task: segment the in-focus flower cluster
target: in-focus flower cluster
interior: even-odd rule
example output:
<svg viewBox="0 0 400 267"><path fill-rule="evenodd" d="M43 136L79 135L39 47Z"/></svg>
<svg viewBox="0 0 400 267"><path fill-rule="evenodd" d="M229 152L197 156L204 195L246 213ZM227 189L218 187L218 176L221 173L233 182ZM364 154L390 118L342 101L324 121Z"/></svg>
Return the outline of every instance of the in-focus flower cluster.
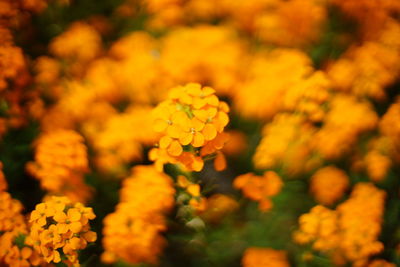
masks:
<svg viewBox="0 0 400 267"><path fill-rule="evenodd" d="M62 261L69 266L75 266L79 265L78 256L78 251L86 248L88 243L96 241L97 236L95 232L91 231L89 221L95 218L92 208L88 208L80 203L75 203L65 197L61 197L51 196L42 203L38 204L32 212L29 220L31 224L29 234L27 238L27 243L33 247L46 262L51 263L58 263Z"/></svg>
<svg viewBox="0 0 400 267"><path fill-rule="evenodd" d="M194 171L199 171L203 168L205 156L216 155L214 165L217 170L222 170L226 167L224 156L220 151L227 139L227 135L223 131L229 120L227 113L229 109L228 105L224 102L219 100L215 94L215 90L209 87L203 87L199 84L190 83L184 86L180 86L172 89L169 94L168 99L159 104L154 111L154 129L162 134L157 147L150 151L150 159L154 161L158 169L162 169L163 165L167 163L182 164L187 170Z"/></svg>

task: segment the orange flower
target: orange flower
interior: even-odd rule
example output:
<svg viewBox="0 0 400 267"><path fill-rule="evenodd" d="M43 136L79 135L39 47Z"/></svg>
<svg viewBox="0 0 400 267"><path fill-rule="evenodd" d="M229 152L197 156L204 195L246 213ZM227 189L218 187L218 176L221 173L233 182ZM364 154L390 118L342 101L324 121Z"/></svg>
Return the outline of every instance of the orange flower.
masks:
<svg viewBox="0 0 400 267"><path fill-rule="evenodd" d="M120 194L120 203L116 206L116 211L106 216L104 220L104 224L103 233L104 237L102 242L105 250L101 257L102 261L106 263L113 263L120 260L133 264L140 263L147 263L156 264L158 260L158 256L162 251L166 243L161 234L167 227L165 221L164 215L170 211L174 204L174 197L175 191L170 177L163 173L158 171L154 166L137 166L132 169L132 175L124 180Z"/></svg>
<svg viewBox="0 0 400 267"><path fill-rule="evenodd" d="M31 246L27 245L25 241L25 237L28 233L26 225L16 228L11 231L7 231L0 236L0 264L6 266L19 266L23 267L36 266L44 264L44 260L39 256L37 252L33 250Z"/></svg>
<svg viewBox="0 0 400 267"><path fill-rule="evenodd" d="M32 246L26 242L26 236L28 235L27 222L25 216L22 215L22 205L18 200L12 199L8 193L0 191L0 266L28 266L41 264L43 261L39 256L37 252L33 251Z"/></svg>
<svg viewBox="0 0 400 267"><path fill-rule="evenodd" d="M235 188L242 190L244 195L249 198L255 201L258 201L260 210L265 211L272 209L272 203L270 197L277 195L281 190L283 183L280 177L273 171L269 171L265 172L263 176L257 176L251 173L249 173L236 177L233 184Z"/></svg>
<svg viewBox="0 0 400 267"><path fill-rule="evenodd" d="M368 264L368 267L394 267L397 266L393 263L388 262L382 259L376 259L374 260Z"/></svg>
<svg viewBox="0 0 400 267"><path fill-rule="evenodd" d="M0 232L10 231L17 227L18 227L24 224L24 218L21 213L23 208L22 204L17 200L12 198L10 194L4 191L0 191Z"/></svg>
<svg viewBox="0 0 400 267"><path fill-rule="evenodd" d="M160 169L164 163L181 163L189 170L200 171L203 166L202 159L198 157L199 151L202 156L214 153L221 149L224 143L220 141L225 127L229 122L229 118L227 114L229 108L225 102L220 101L215 94L215 90L209 87L202 87L198 84L190 83L185 86L181 86L171 89L168 99L158 105L154 110L154 130L162 134L158 144L158 149L151 151L150 158L155 161L156 165ZM220 152L217 156L216 167L220 170L224 169L226 164L222 155ZM217 147L214 142L223 143ZM202 148L209 147L206 151Z"/></svg>
<svg viewBox="0 0 400 267"><path fill-rule="evenodd" d="M56 130L56 131L43 134L37 141L36 145L35 162L28 162L27 169L35 178L39 179L42 187L51 193L65 195L75 200L86 201L90 198L92 188L85 184L83 175L88 171L88 162L87 149L84 143L83 137L76 132L71 130Z"/></svg>
<svg viewBox="0 0 400 267"><path fill-rule="evenodd" d="M331 210L320 205L315 207L308 213L301 216L299 220L300 228L294 235L295 241L301 244L311 243L314 249L328 254L336 264L342 264L348 261L353 263L353 266L366 266L370 256L380 253L383 249L383 244L378 240L381 229L381 225L383 217L385 192L377 188L372 183L358 183L354 188L349 199L338 206L336 210Z"/></svg>
<svg viewBox="0 0 400 267"><path fill-rule="evenodd" d="M53 39L50 45L50 51L55 55L61 58L71 59L83 62L86 62L93 59L100 53L101 49L101 40L99 35L94 28L85 23L81 22L77 22L72 24L69 29L62 34Z"/></svg>
<svg viewBox="0 0 400 267"><path fill-rule="evenodd" d="M318 170L311 178L311 183L310 190L312 194L318 202L324 205L331 205L341 198L344 194L349 185L349 179L345 172L333 166L328 166Z"/></svg>
<svg viewBox="0 0 400 267"><path fill-rule="evenodd" d="M239 205L237 201L230 197L226 195L220 194L214 194L214 195L207 199L207 207L205 211L201 214L201 217L205 219L206 221L214 223L220 222L225 216L231 213L239 208Z"/></svg>
<svg viewBox="0 0 400 267"><path fill-rule="evenodd" d="M253 162L258 169L267 169L275 167L282 167L286 174L293 176L309 171L318 166L319 162L314 159L311 155L311 141L312 141L316 131L315 127L307 121L305 116L299 115L295 113L291 114L285 113L280 113L276 115L271 123L266 124L263 130L263 137L253 156Z"/></svg>
<svg viewBox="0 0 400 267"><path fill-rule="evenodd" d="M249 247L244 253L242 260L242 267L267 267L271 266L276 267L290 267L287 257L287 253L285 251L270 249L272 248L265 248Z"/></svg>
<svg viewBox="0 0 400 267"><path fill-rule="evenodd" d="M91 208L86 208L80 203L74 203L66 197L54 197L49 198L42 203L38 204L35 209L31 214L30 219L31 224L30 233L27 239L27 244L31 245L48 263L52 262L56 263L61 262L62 258L59 249L62 248L63 254L67 259L62 261L69 266L74 266L78 263L78 250L84 249L88 242L95 242L97 233L90 231L89 220L95 219L95 216Z"/></svg>

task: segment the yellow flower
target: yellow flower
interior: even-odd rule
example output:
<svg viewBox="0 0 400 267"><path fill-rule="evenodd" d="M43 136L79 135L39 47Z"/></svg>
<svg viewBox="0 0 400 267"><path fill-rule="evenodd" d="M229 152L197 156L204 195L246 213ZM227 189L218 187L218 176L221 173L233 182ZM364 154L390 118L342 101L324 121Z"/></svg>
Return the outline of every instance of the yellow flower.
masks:
<svg viewBox="0 0 400 267"><path fill-rule="evenodd" d="M94 242L96 239L96 234L90 230L89 221L96 218L91 208L86 208L80 203L74 203L66 197L53 197L47 198L44 202L37 205L34 211L32 211L30 219L31 224L29 236L27 238L27 243L32 246L39 255L43 256L48 263L52 262L57 263L61 261L61 255L58 249L62 248L63 254L67 259L63 261L69 266L79 264L78 259L78 250L84 249L88 242Z"/></svg>
<svg viewBox="0 0 400 267"><path fill-rule="evenodd" d="M203 166L202 159L198 157L199 151L202 157L214 153L222 148L223 142L219 141L223 135L224 128L229 123L229 118L227 114L229 108L225 102L220 101L215 94L215 90L209 87L202 88L200 84L191 83L171 89L168 99L158 105L153 111L154 121L154 130L161 134L157 149L150 151L150 159L155 161L156 164L160 169L164 163L181 163L189 170L200 171ZM217 153L216 167L220 170L224 169L226 164L221 153ZM205 146L209 149L204 150ZM214 144L218 142L219 146Z"/></svg>

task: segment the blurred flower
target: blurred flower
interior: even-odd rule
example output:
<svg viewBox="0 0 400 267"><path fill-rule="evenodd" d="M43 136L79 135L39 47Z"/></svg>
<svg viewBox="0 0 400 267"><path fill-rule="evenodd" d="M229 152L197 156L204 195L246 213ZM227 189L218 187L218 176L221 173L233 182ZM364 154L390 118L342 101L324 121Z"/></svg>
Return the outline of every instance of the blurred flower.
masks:
<svg viewBox="0 0 400 267"><path fill-rule="evenodd" d="M311 0L293 0L289 1L279 1L275 8L267 10L255 18L255 31L258 37L264 42L282 46L302 46L317 41L321 34L323 25L327 17L327 13L325 5L325 1Z"/></svg>
<svg viewBox="0 0 400 267"><path fill-rule="evenodd" d="M252 200L259 202L259 209L264 212L269 210L272 208L273 204L270 198L278 194L281 190L283 183L281 179L275 172L271 171L266 171L263 176L257 176L251 173L249 173L236 177L233 183L234 187L243 191L244 196L248 197Z"/></svg>
<svg viewBox="0 0 400 267"><path fill-rule="evenodd" d="M288 175L297 175L306 171L309 171L315 168L320 164L320 160L312 156L312 150L311 146L316 130L313 125L307 122L304 117L296 114L279 113L279 114L275 116L272 122L266 124L262 132L263 136L253 156L253 161L256 168L261 169L267 169L279 166L282 166Z"/></svg>
<svg viewBox="0 0 400 267"><path fill-rule="evenodd" d="M222 221L226 216L235 211L239 208L239 205L237 201L231 197L223 194L215 194L208 198L207 199L207 207L205 211L201 214L201 216L205 221L213 223L217 223Z"/></svg>
<svg viewBox="0 0 400 267"><path fill-rule="evenodd" d="M47 190L52 194L62 194L71 198L72 200L86 202L91 196L92 188L85 184L83 175L89 171L87 149L84 143L83 137L76 132L71 130L55 130L55 131L43 134L36 142L35 161L27 164L26 168L33 176L39 180L43 189Z"/></svg>
<svg viewBox="0 0 400 267"><path fill-rule="evenodd" d="M310 191L317 201L322 204L328 206L333 204L342 197L349 186L349 179L344 171L333 166L328 166L322 168L315 172L311 178Z"/></svg>
<svg viewBox="0 0 400 267"><path fill-rule="evenodd" d="M312 245L313 249L326 253L331 256L334 263L339 264L343 264L348 261L353 263L353 266L364 266L368 261L369 257L380 253L384 248L382 243L378 239L381 229L381 224L383 219L385 192L377 188L373 184L367 183L358 183L355 186L348 200L339 205L335 210L331 210L322 206L317 206L312 209L310 213L304 214L299 218L300 229L294 235L294 240L301 244L313 242Z"/></svg>
<svg viewBox="0 0 400 267"><path fill-rule="evenodd" d="M101 46L101 39L95 29L89 25L83 22L74 22L65 32L53 39L51 43L49 48L52 54L58 57L70 60L73 62L75 61L84 63L92 60L99 55L102 49Z"/></svg>
<svg viewBox="0 0 400 267"><path fill-rule="evenodd" d="M103 236L103 244L105 251L101 257L103 262L110 263L121 260L131 264L142 263L146 263L157 264L159 254L162 252L166 242L160 233L166 230L166 224L164 216L171 210L174 204L174 197L175 191L170 177L163 173L159 172L152 166L137 166L132 169L132 175L124 180L122 188L120 192L120 202L117 206L115 211L105 217L104 221Z"/></svg>
<svg viewBox="0 0 400 267"><path fill-rule="evenodd" d="M391 263L381 259L376 259L374 260L368 264L368 267L394 267L397 266L393 263Z"/></svg>
<svg viewBox="0 0 400 267"><path fill-rule="evenodd" d="M287 257L287 253L284 251L271 249L269 248L265 248L249 247L244 253L242 260L242 267L267 267L271 266L278 267L290 267Z"/></svg>
<svg viewBox="0 0 400 267"><path fill-rule="evenodd" d="M312 146L324 159L337 159L347 153L349 153L357 141L359 136L364 133L375 129L378 122L378 117L375 111L369 102L365 101L358 101L355 97L341 94L337 94L331 101L329 110L324 119L324 124L315 135L312 141Z"/></svg>
<svg viewBox="0 0 400 267"><path fill-rule="evenodd" d="M243 61L245 56L244 51L244 46L237 37L234 31L227 27L219 26L202 25L191 28L185 27L172 31L162 39L162 48L160 51L160 56L161 66L164 72L177 84L182 84L192 82L209 85L216 90L218 95L233 95L235 86L240 76L241 64L236 63Z"/></svg>

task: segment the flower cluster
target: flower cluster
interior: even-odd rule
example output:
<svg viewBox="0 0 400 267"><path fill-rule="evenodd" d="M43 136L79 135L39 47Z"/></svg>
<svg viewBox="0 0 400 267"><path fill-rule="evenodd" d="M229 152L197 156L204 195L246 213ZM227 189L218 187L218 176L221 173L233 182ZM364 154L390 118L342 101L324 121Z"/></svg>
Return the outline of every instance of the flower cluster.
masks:
<svg viewBox="0 0 400 267"><path fill-rule="evenodd" d="M363 133L374 130L378 122L378 117L376 113L369 102L361 101L356 98L351 96L338 94L331 100L330 109L326 115L324 120L324 124L315 135L312 145L315 149L322 157L330 160L339 158L349 152L358 139Z"/></svg>
<svg viewBox="0 0 400 267"><path fill-rule="evenodd" d="M251 173L244 174L236 177L233 183L234 187L243 191L244 196L248 197L252 200L259 202L259 209L262 211L267 211L272 208L273 204L270 198L276 195L280 192L283 185L283 181L275 172L271 171L266 171L263 176L258 176Z"/></svg>
<svg viewBox="0 0 400 267"><path fill-rule="evenodd" d="M83 174L88 171L88 166L87 149L84 143L83 137L76 132L71 130L59 130L44 134L41 138L37 140L36 146L35 161L28 164L27 169L31 174L41 182L41 186L52 194L63 194L71 198L72 200L85 202L90 198L91 192L91 188L85 184Z"/></svg>
<svg viewBox="0 0 400 267"><path fill-rule="evenodd" d="M393 149L392 141L387 136L382 136L371 140L368 144L368 151L365 155L363 159L362 166L366 171L370 180L376 182L380 182L384 180L393 164L394 158L390 157L394 154L395 149Z"/></svg>
<svg viewBox="0 0 400 267"><path fill-rule="evenodd" d="M39 256L37 252L25 242L26 237L28 234L28 225L26 220L22 213L23 207L19 200L13 199L9 193L2 190L0 190L0 265L9 266L36 266L44 262Z"/></svg>
<svg viewBox="0 0 400 267"><path fill-rule="evenodd" d="M25 241L28 234L28 228L26 224L15 228L2 234L0 238L0 264L5 264L5 266L19 266L23 267L36 266L44 266L45 261L40 257L39 253L32 248L32 246L28 245Z"/></svg>
<svg viewBox="0 0 400 267"><path fill-rule="evenodd" d="M17 200L12 198L8 192L2 191L0 194L0 232L4 232L11 231L15 228L24 225L24 217L21 213L23 208L22 204Z"/></svg>
<svg viewBox="0 0 400 267"><path fill-rule="evenodd" d="M294 238L296 242L303 244L312 242L313 249L326 253L332 257L333 261L337 264L343 264L347 262L352 262L354 266L364 266L368 261L370 256L376 255L383 250L383 244L378 239L380 233L384 206L385 192L368 183L359 183L354 188L349 199L338 206L335 210L331 210L322 206L316 206L308 213L301 216L299 220L300 226L299 231L295 233Z"/></svg>
<svg viewBox="0 0 400 267"><path fill-rule="evenodd" d="M320 106L328 101L329 93L328 89L330 85L325 73L320 71L314 71L311 60L306 54L301 51L293 49L278 49L257 54L250 61L250 67L246 74L246 79L241 85L235 93L235 108L239 110L244 116L264 120L270 119L279 112L286 111L295 111L299 113L307 114L310 120L317 121L321 121L326 111ZM285 75L285 79L276 79L274 78Z"/></svg>
<svg viewBox="0 0 400 267"><path fill-rule="evenodd" d="M0 0L0 198L0 266L79 265L78 257L83 265L141 265L234 266L242 256L242 266L338 266L371 267L400 265L400 225L398 221L400 145L400 0L205 0ZM93 249L101 254L85 262L87 254L79 252L97 238L87 223L95 217L91 209L80 203L90 203L97 212L96 229L103 233L101 242L93 243ZM115 205L119 188L120 203ZM44 194L44 203L37 204Z"/></svg>
<svg viewBox="0 0 400 267"><path fill-rule="evenodd" d="M124 113L120 114L116 114L103 123L89 122L84 124L83 130L96 152L94 160L98 168L107 172L126 174L122 167L128 162L141 160L143 157L143 145L152 145L158 140L159 136L152 131L151 110L149 107L138 107L129 109ZM140 131L136 130L140 127Z"/></svg>
<svg viewBox="0 0 400 267"><path fill-rule="evenodd" d="M287 256L285 251L270 249L272 248L267 248L249 247L244 253L242 260L242 267L267 267L271 266L278 267L288 267L290 266L288 261Z"/></svg>
<svg viewBox="0 0 400 267"><path fill-rule="evenodd" d="M253 156L253 162L258 169L267 169L275 167L283 166L287 173L291 175L295 175L304 172L309 171L320 165L320 161L318 158L312 157L311 142L316 130L312 125L306 122L304 117L300 115L283 113L275 116L273 121L265 126L262 132L263 136Z"/></svg>
<svg viewBox="0 0 400 267"><path fill-rule="evenodd" d="M19 37L14 33L26 27L29 27L31 14L42 11L47 5L47 0L1 0L0 21L0 92L1 105L0 110L0 140L8 128L20 128L28 123L31 112L31 107L40 102L39 95L34 92L30 92L24 89L29 85L30 79L29 66L22 48L16 45Z"/></svg>
<svg viewBox="0 0 400 267"><path fill-rule="evenodd" d="M47 263L58 263L62 261L69 266L75 266L79 264L78 257L78 251L84 249L89 242L94 242L97 237L96 233L90 230L89 220L93 220L95 217L92 208L88 208L80 203L74 203L66 197L58 197L52 196L42 203L38 204L30 216L30 223L31 223L29 235L26 242L34 248Z"/></svg>
<svg viewBox="0 0 400 267"><path fill-rule="evenodd" d="M333 166L328 166L318 170L311 178L310 185L310 189L311 193L318 202L323 205L331 205L333 204L342 197L349 186L349 179L344 171L337 168Z"/></svg>
<svg viewBox="0 0 400 267"><path fill-rule="evenodd" d="M164 174L158 171L152 166L137 166L132 169L132 175L125 179L120 194L120 202L117 206L115 211L104 218L103 239L103 244L105 251L102 255L102 261L106 263L111 263L120 260L133 264L144 262L155 264L158 260L158 256L162 251L165 245L165 240L160 234L166 230L166 222L164 216L170 211L174 204L174 196L175 192L171 178Z"/></svg>
<svg viewBox="0 0 400 267"><path fill-rule="evenodd" d="M223 154L219 151L223 146L226 140L226 136L223 131L229 120L227 113L229 109L228 105L224 102L219 100L215 94L215 90L209 87L203 87L199 84L190 83L185 86L181 86L174 88L170 91L168 99L158 105L154 111L154 129L162 134L157 148L150 151L150 158L155 161L157 168L161 169L165 163L181 163L187 170L199 171L203 168L204 162L203 157L216 154L216 158L214 162L216 170L221 170L225 168L225 162Z"/></svg>

